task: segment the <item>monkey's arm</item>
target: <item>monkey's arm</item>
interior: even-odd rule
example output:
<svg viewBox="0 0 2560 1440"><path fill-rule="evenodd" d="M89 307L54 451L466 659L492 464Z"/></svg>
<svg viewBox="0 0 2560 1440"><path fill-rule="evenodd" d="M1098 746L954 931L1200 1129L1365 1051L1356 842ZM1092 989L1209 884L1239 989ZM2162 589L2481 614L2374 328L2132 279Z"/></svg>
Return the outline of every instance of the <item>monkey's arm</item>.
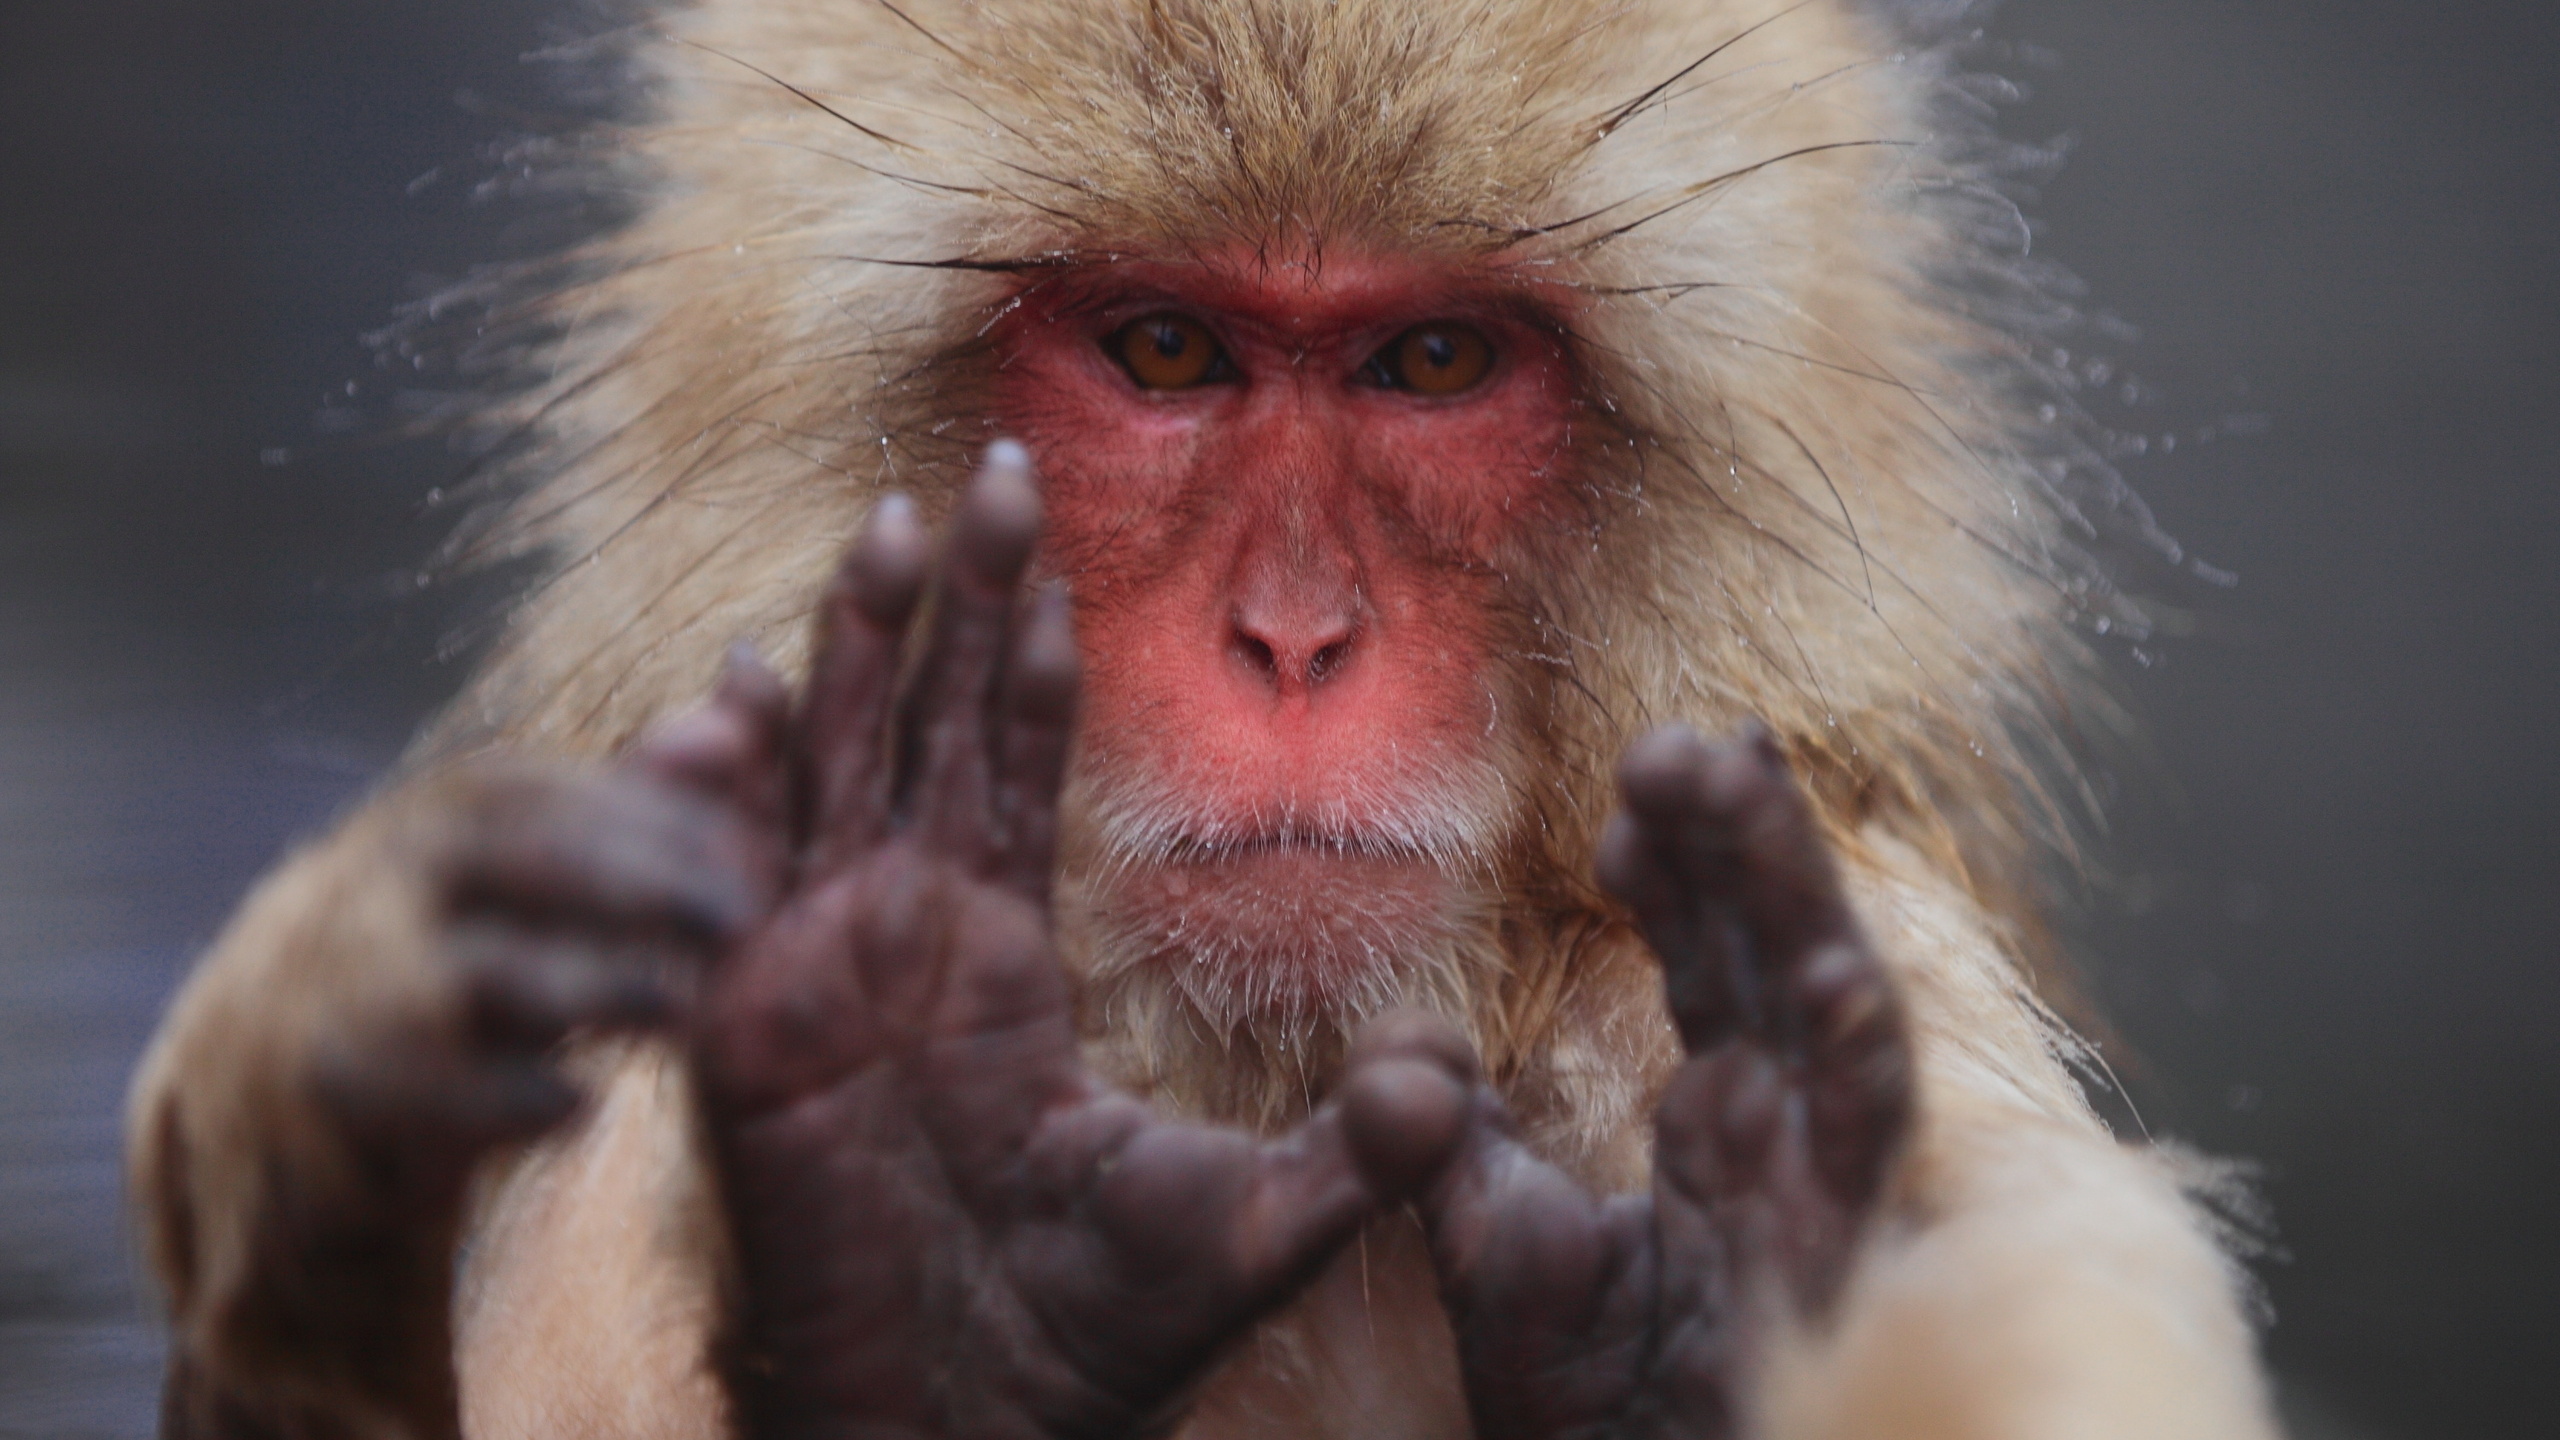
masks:
<svg viewBox="0 0 2560 1440"><path fill-rule="evenodd" d="M1672 1076L1658 1112L1654 1183L1649 1194L1596 1198L1516 1140L1489 1089L1478 1089L1476 1125L1424 1209L1457 1333L1462 1372L1480 1440L1552 1440L1597 1433L1643 1440L1718 1440L1743 1429L1753 1379L1789 1326L1828 1314L1911 1123L1911 1054L1904 1010L1850 910L1808 808L1766 736L1713 748L1683 728L1640 740L1622 766L1629 808L1610 823L1599 852L1600 878L1628 904L1663 963L1670 1008L1691 1058Z"/></svg>
<svg viewBox="0 0 2560 1440"><path fill-rule="evenodd" d="M1827 1325L1789 1338L1756 1388L1762 1432L1776 1440L1836 1440L1877 1433L1990 1440L2067 1434L2110 1440L2179 1436L2266 1440L2277 1433L2241 1302L2245 1281L2188 1189L2208 1175L2198 1161L2113 1139L2078 1100L2077 1085L2054 1052L2050 1024L2024 1001L1993 933L1969 901L1917 856L1884 841L1848 876L1879 952L1890 957L1912 1024L1921 1113L1876 1229Z"/></svg>
<svg viewBox="0 0 2560 1440"><path fill-rule="evenodd" d="M1601 876L1629 905L1663 964L1671 1008L1691 1057L1669 1083L1658 1115L1655 1182L1649 1195L1596 1199L1513 1140L1490 1092L1479 1092L1477 1125L1427 1208L1480 1437L1540 1440L1602 1426L1610 1435L1832 1440L1878 1435L1964 1440L2180 1436L2259 1440L2273 1433L2227 1267L2158 1158L2112 1143L2086 1114L1988 937L1945 908L1944 887L1912 880L1888 903L1857 907L1773 749L1657 736L1630 752L1628 806L1602 843ZM1889 975L1860 909L1883 912L1900 973Z"/></svg>
<svg viewBox="0 0 2560 1440"><path fill-rule="evenodd" d="M569 1028L655 1025L671 1010L667 980L758 913L762 884L738 828L703 800L636 769L605 773L524 761L481 761L420 779L374 803L330 839L295 856L256 891L181 993L136 1078L128 1114L129 1163L148 1256L170 1304L173 1354L163 1422L171 1435L350 1434L434 1437L456 1433L449 1321L453 1249L473 1168L489 1150L553 1127L577 1107L577 1092L549 1068L548 1051Z"/></svg>

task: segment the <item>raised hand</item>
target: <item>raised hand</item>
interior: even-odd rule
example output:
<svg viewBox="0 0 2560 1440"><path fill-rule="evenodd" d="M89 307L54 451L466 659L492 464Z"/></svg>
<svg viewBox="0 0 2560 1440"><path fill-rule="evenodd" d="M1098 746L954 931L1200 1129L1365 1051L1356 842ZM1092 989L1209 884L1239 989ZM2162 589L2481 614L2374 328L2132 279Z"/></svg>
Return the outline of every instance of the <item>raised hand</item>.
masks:
<svg viewBox="0 0 2560 1440"><path fill-rule="evenodd" d="M808 694L792 712L768 677L740 668L711 708L659 738L644 762L766 822L775 856L793 878L780 908L711 974L694 1020L700 1076L740 1264L741 1312L728 1371L750 1436L1097 1437L1141 1434L1165 1422L1222 1344L1294 1292L1377 1207L1425 1182L1457 1139L1467 1092L1427 1048L1371 1047L1333 1101L1280 1141L1162 1119L1086 1074L1049 935L1047 884L1077 683L1076 656L1063 594L1016 595L1038 528L1038 501L1019 447L999 445L960 505L920 654L901 654L930 569L923 531L903 500L882 503L827 596Z"/></svg>
<svg viewBox="0 0 2560 1440"><path fill-rule="evenodd" d="M1632 910L1662 962L1671 1009L1690 1057L1670 1082L1657 1116L1656 1178L1649 1194L1598 1199L1514 1141L1492 1092L1479 1088L1467 1139L1424 1205L1480 1440L1730 1436L1741 1381L1773 1326L1818 1319L1834 1293L1911 1121L1910 1047L1896 994L1853 920L1809 808L1765 733L1719 747L1679 727L1640 740L1621 765L1627 807L1603 836L1599 876ZM1427 1026L1393 1042L1410 1048L1433 1043Z"/></svg>

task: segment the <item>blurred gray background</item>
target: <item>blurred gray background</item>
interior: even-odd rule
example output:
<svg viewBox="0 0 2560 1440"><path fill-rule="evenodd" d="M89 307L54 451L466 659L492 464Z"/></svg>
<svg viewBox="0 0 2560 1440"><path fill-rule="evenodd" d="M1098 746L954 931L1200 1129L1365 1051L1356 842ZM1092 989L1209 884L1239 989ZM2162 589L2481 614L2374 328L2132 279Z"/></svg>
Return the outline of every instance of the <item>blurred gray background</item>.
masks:
<svg viewBox="0 0 2560 1440"><path fill-rule="evenodd" d="M2560 790L2550 717L2560 696L2560 445L2560 9L2542 0L2016 0L1993 20L1994 63L2034 92L2005 121L2015 137L2073 136L2076 153L2036 206L2038 253L2072 267L2140 339L2108 345L2107 419L2147 451L2126 466L2170 530L2239 584L2200 596L2197 633L2118 657L2157 758L2122 774L2113 854L2084 897L2089 980L2122 1032L2114 1054L2151 1131L2258 1162L2278 1241L2259 1266L2275 1315L2266 1343L2304 1440L2550 1435L2549 1374L2560 1357L2560 973L2552 831ZM362 340L403 299L526 244L521 207L476 201L494 145L558 107L549 71L523 62L559 11L520 0L351 5L306 0L17 2L0 9L0 1436L139 1436L150 1428L158 1348L122 1236L114 1154L121 1083L169 988L251 877L358 791L459 675L434 657L454 602L400 600L448 517L428 503L468 462L394 435L401 391L453 382L380 369Z"/></svg>

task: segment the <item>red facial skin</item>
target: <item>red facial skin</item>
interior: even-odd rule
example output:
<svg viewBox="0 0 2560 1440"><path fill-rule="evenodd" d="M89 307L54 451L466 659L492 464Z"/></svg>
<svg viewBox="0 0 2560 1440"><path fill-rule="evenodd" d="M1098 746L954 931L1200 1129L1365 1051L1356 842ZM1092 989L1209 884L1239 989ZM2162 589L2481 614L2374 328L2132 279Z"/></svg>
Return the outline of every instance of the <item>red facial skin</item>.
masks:
<svg viewBox="0 0 2560 1440"><path fill-rule="evenodd" d="M1163 910L1164 933L1306 957L1387 940L1452 897L1453 854L1495 838L1504 804L1493 741L1502 717L1500 589L1520 540L1559 517L1575 385L1557 327L1501 278L1403 260L1274 261L1249 254L1201 263L1113 262L1031 285L1000 327L999 422L1032 449L1045 488L1046 566L1070 578L1085 669L1082 767L1106 833L1146 859L1116 903ZM1491 341L1496 357L1485 378L1456 395L1428 396L1378 386L1363 367L1411 325L1464 322ZM1222 345L1233 375L1183 390L1143 389L1105 343L1130 321L1168 311L1198 320Z"/></svg>

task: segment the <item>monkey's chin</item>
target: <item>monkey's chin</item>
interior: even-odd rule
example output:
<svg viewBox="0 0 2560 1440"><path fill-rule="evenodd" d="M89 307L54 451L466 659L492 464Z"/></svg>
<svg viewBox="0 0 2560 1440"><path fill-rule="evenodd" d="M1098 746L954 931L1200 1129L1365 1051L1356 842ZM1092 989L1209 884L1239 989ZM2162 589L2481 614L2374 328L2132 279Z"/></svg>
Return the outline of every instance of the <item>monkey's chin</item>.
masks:
<svg viewBox="0 0 2560 1440"><path fill-rule="evenodd" d="M1207 1018L1224 1025L1340 1021L1425 997L1411 993L1425 974L1444 970L1470 928L1471 886L1426 858L1353 852L1315 845L1269 845L1227 851L1212 858L1171 860L1120 870L1096 897L1118 969L1132 963L1159 967Z"/></svg>

